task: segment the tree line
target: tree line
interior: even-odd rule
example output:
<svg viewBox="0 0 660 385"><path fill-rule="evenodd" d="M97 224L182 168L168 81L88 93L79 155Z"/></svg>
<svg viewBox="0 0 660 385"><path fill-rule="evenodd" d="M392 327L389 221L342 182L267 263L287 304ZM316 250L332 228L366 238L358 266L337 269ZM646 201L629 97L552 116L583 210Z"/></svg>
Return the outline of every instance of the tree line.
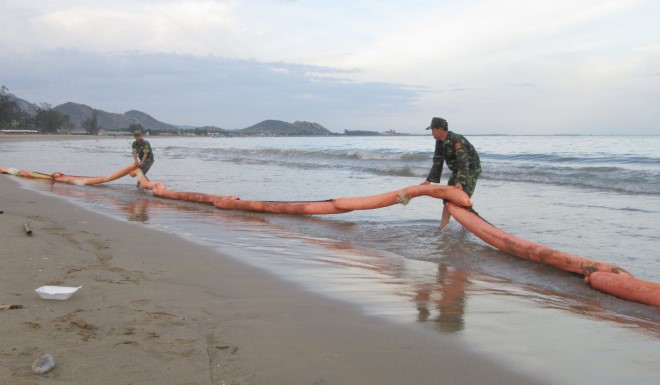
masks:
<svg viewBox="0 0 660 385"><path fill-rule="evenodd" d="M34 130L43 133L56 133L71 127L68 116L54 109L47 103L43 103L38 107L35 115L33 116L21 109L15 99L6 86L0 87L0 128L5 129L11 129Z"/></svg>
<svg viewBox="0 0 660 385"><path fill-rule="evenodd" d="M15 97L10 93L8 88L4 85L0 87L0 129L17 130L31 130L46 134L50 134L62 132L67 132L74 128L74 124L70 121L70 117L52 108L51 104L45 103L40 104L36 109L36 114L32 115L20 108ZM98 122L98 111L94 110L91 117L84 120L80 125L85 129L86 133L95 135L99 133L100 128ZM142 125L138 124L132 130L143 129Z"/></svg>

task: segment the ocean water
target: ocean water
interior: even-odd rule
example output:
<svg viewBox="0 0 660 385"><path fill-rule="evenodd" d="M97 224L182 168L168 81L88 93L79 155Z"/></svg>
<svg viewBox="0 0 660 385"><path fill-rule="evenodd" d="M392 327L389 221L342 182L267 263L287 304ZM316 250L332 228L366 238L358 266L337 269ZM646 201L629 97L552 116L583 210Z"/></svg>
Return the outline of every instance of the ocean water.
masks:
<svg viewBox="0 0 660 385"><path fill-rule="evenodd" d="M95 211L140 226L148 226L206 245L309 290L343 301L365 313L403 323L416 323L442 333L451 333L474 348L559 383L584 384L657 383L660 378L660 309L620 300L592 289L579 276L520 259L491 248L454 221L442 232L438 228L442 202L425 196L413 199L406 205L328 216L297 216L224 211L208 205L159 199L135 187L135 180L128 177L100 186L78 186L20 179L23 186L58 196ZM560 250L619 265L641 279L660 282L660 136L634 137L592 136L467 136L480 153L483 172L472 200L478 214L507 233ZM148 176L174 190L238 196L242 199L304 201L377 194L421 183L429 172L434 144L430 136L392 137L200 138L149 138L157 158ZM0 142L0 165L48 173L95 176L106 174L132 163L129 138L76 141ZM446 185L446 168L441 183Z"/></svg>

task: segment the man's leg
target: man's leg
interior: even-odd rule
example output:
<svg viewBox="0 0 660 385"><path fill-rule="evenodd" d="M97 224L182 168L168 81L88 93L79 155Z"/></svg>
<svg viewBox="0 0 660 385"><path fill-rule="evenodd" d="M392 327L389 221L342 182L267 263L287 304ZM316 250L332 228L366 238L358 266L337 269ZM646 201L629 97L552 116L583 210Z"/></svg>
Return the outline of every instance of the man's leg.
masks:
<svg viewBox="0 0 660 385"><path fill-rule="evenodd" d="M153 164L153 161L146 160L148 161L143 162L140 168L140 169L145 177L146 179L146 175L149 170ZM140 185L139 179L136 184L137 189L138 187L139 189Z"/></svg>
<svg viewBox="0 0 660 385"><path fill-rule="evenodd" d="M440 226L440 230L443 230L447 225L451 217L451 213L450 215L446 202L443 206L442 216Z"/></svg>
<svg viewBox="0 0 660 385"><path fill-rule="evenodd" d="M141 166L142 173L146 176L146 175L153 164L155 162L152 160L146 160Z"/></svg>
<svg viewBox="0 0 660 385"><path fill-rule="evenodd" d="M439 226L440 230L443 230L447 225L451 217L451 215L448 210L447 205L448 202L444 201L443 202L444 204L442 213L441 222ZM453 175L449 178L448 183L449 186L454 186L455 184L454 177Z"/></svg>

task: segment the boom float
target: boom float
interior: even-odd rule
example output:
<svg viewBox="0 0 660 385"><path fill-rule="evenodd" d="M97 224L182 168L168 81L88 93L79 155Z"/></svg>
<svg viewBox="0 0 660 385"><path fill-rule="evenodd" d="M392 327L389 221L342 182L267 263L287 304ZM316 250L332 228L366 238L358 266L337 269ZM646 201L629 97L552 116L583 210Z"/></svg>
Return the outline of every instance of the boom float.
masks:
<svg viewBox="0 0 660 385"><path fill-rule="evenodd" d="M339 198L322 201L301 201L291 202L243 200L235 196L224 196L191 192L169 191L163 183L150 181L136 165L130 165L115 172L101 177L70 176L58 172L51 174L20 170L13 168L0 168L0 173L79 185L90 185L108 182L129 174L133 177L137 177L141 187L152 191L153 195L161 198L211 204L221 209L283 214L306 215L339 214L357 210L365 210L381 208L397 204L406 204L414 197L427 196L448 201L448 209L453 217L463 226L485 242L500 250L520 258L549 265L562 270L583 275L586 282L595 289L622 299L636 302L660 308L660 284L635 278L632 274L615 265L598 261L549 248L514 236L499 229L484 220L474 212L469 198L463 191L450 186L428 185L418 185L382 194L361 197Z"/></svg>

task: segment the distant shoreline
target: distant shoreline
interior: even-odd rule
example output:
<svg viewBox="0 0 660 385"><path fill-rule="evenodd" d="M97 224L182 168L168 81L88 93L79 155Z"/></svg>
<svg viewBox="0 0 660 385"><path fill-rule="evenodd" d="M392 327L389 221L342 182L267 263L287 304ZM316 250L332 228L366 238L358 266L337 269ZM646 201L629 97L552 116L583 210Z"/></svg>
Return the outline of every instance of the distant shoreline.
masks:
<svg viewBox="0 0 660 385"><path fill-rule="evenodd" d="M129 136L111 136L89 135L81 135L59 134L0 134L0 142L5 141L5 142L14 141L47 141L70 140L82 140L124 138L132 138Z"/></svg>
<svg viewBox="0 0 660 385"><path fill-rule="evenodd" d="M21 141L47 141L70 140L83 140L132 139L133 137L129 135L96 135L74 134L0 134L0 142ZM256 137L277 138L290 137L288 138L299 137L316 137L320 138L329 137L323 135L293 136L266 136L252 135L230 136L210 136L196 135L192 136L188 135L153 135L145 137L146 139L163 138L207 138L211 139L226 138L252 138ZM388 135L366 136L344 136L347 137L390 137L413 136L424 136L422 135ZM332 137L342 137L345 135L333 135Z"/></svg>
<svg viewBox="0 0 660 385"><path fill-rule="evenodd" d="M114 139L131 140L133 136L127 135L102 135L58 134L0 134L0 142L37 141L83 140L103 140ZM507 137L598 137L604 136L613 137L626 137L630 136L641 137L655 137L659 135L605 135L561 134L538 135L536 134L521 134L517 135L505 134L464 134L468 137L492 136ZM198 135L194 136L182 135L153 135L146 138L148 139L181 138L207 138L211 139L226 138L251 138L256 137L277 138L312 137L322 138L326 136L260 136L208 136ZM407 134L405 135L388 135L366 136L354 136L334 135L330 137L364 137L375 138L408 136L406 137L424 136L428 136L423 134Z"/></svg>

